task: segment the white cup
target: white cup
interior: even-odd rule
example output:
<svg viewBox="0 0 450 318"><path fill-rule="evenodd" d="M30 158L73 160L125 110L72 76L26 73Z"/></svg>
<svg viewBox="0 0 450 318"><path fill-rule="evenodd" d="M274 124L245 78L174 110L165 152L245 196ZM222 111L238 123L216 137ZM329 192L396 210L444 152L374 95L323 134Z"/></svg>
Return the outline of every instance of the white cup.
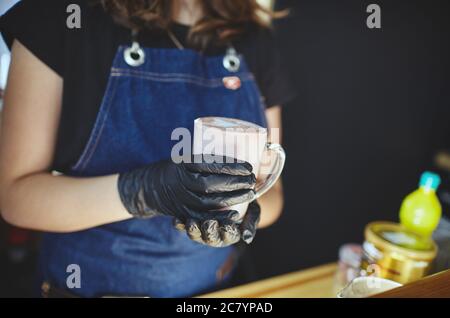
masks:
<svg viewBox="0 0 450 318"><path fill-rule="evenodd" d="M248 162L252 165L254 173L256 177L266 176L263 181L259 179L255 188L256 198L258 198L268 191L275 183L281 174L285 161L285 153L280 144L268 142L268 133L267 129L255 124L245 121L237 119L220 117L206 117L196 119L194 123L193 155L209 155L224 156ZM246 213L249 202L226 208L231 210L235 210L239 212L241 217Z"/></svg>
<svg viewBox="0 0 450 318"><path fill-rule="evenodd" d="M402 284L390 280L377 277L373 276L366 276L364 277L358 277L354 279L342 290L338 293L337 298L364 298L368 297L402 286Z"/></svg>

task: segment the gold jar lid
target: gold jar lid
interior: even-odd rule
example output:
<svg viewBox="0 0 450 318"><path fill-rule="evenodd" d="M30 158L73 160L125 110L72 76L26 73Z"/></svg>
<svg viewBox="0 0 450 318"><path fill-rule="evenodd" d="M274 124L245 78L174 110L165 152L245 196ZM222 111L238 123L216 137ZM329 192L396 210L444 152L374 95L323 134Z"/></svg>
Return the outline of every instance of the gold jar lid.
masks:
<svg viewBox="0 0 450 318"><path fill-rule="evenodd" d="M390 222L372 222L367 225L365 229L365 237L366 241L371 243L382 252L392 253L396 253L418 261L431 261L436 257L437 251L437 247L435 243L432 239L425 240L416 234L404 228L401 224ZM426 242L428 246L425 248L414 248L402 246L395 243L382 236L383 233L404 234Z"/></svg>

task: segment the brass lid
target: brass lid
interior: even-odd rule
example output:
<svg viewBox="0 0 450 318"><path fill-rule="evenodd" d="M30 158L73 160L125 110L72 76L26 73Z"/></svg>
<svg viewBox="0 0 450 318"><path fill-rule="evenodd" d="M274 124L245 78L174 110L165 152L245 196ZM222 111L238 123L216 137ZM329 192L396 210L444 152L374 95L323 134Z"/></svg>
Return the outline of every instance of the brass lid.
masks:
<svg viewBox="0 0 450 318"><path fill-rule="evenodd" d="M407 230L400 224L391 222L372 222L367 225L365 229L365 240L375 245L379 250L383 252L398 253L412 259L420 261L432 261L436 257L437 251L437 247L434 241L430 238L430 248L425 250L421 250L404 247L395 244L387 240L379 235L380 232L401 232L410 234L417 237L417 234Z"/></svg>

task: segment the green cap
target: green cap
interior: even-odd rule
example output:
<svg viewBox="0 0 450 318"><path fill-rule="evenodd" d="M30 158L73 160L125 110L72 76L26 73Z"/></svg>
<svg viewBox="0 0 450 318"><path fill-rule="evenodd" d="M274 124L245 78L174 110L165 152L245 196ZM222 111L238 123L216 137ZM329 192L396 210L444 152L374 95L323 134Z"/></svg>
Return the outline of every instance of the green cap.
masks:
<svg viewBox="0 0 450 318"><path fill-rule="evenodd" d="M425 171L421 176L419 185L420 187L424 187L428 189L437 190L441 182L440 176L436 174L431 172Z"/></svg>

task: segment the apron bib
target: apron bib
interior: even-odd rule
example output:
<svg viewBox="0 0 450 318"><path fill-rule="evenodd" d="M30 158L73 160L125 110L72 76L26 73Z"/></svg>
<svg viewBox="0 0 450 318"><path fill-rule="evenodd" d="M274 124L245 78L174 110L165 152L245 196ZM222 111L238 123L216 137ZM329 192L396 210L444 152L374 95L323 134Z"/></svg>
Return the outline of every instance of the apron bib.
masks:
<svg viewBox="0 0 450 318"><path fill-rule="evenodd" d="M192 50L160 49L141 49L145 54L145 62L141 65L132 67L124 60L124 52L127 48L123 46L118 49L111 70L106 92L88 142L80 158L68 174L80 177L87 177L116 174L170 158L172 147L178 140L171 141L172 130L181 127L188 128L192 133L194 120L199 117L210 116L233 117L266 126L264 108L259 90L251 73L241 55L239 70L230 71L224 67L224 56L207 57ZM172 218L163 216L149 219L134 219L110 224L74 233L44 235L40 260L40 279L49 281L57 287L67 289L66 281L70 274L65 271L70 264L77 264L81 270L81 288L70 290L76 294L86 297L96 297L104 295L117 295L163 297L185 297L204 292L216 287L220 282L217 272L233 251L233 247L219 248L208 247L191 241L185 233L178 232L172 225ZM225 78L240 78L240 87L227 87Z"/></svg>

